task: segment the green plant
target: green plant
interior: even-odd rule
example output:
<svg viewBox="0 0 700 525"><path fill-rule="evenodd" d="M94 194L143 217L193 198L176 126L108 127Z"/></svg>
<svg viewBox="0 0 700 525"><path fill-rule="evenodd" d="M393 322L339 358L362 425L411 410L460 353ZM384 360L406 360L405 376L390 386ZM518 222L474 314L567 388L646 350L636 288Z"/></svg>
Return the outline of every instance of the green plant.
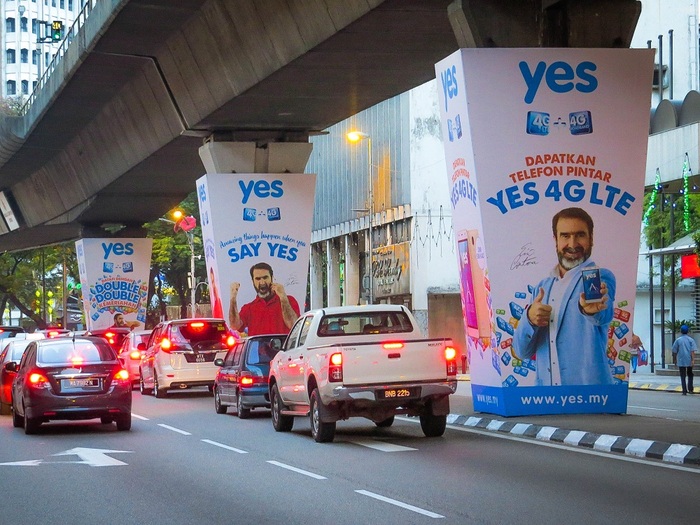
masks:
<svg viewBox="0 0 700 525"><path fill-rule="evenodd" d="M670 320L665 321L664 326L668 332L674 332L679 333L682 325L687 325L691 331L694 327L695 321L688 319L676 319L675 323Z"/></svg>

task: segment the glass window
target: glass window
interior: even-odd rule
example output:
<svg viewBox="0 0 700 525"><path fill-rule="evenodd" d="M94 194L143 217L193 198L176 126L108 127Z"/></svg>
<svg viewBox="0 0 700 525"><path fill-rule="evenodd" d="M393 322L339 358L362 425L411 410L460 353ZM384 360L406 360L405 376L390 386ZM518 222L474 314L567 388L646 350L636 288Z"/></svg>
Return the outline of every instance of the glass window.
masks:
<svg viewBox="0 0 700 525"><path fill-rule="evenodd" d="M171 334L173 342L180 341L186 341L191 343L217 341L218 342L223 341L228 332L227 328L224 322L210 322L195 321L184 324L175 324L171 326L172 332Z"/></svg>
<svg viewBox="0 0 700 525"><path fill-rule="evenodd" d="M6 87L7 95L15 95L16 93L16 82L12 80L8 80L6 84Z"/></svg>
<svg viewBox="0 0 700 525"><path fill-rule="evenodd" d="M303 345L304 344L309 332L311 324L312 318L313 317L309 316L304 320L304 323L301 330L299 341L299 346Z"/></svg>
<svg viewBox="0 0 700 525"><path fill-rule="evenodd" d="M294 349L297 345L298 336L300 332L305 318L300 318L295 324L292 328L287 338L284 346L284 350Z"/></svg>
<svg viewBox="0 0 700 525"><path fill-rule="evenodd" d="M61 9L65 9L65 0L60 0L60 2L59 6Z"/></svg>
<svg viewBox="0 0 700 525"><path fill-rule="evenodd" d="M38 346L38 354L37 359L39 363L51 365L52 364L72 364L95 363L116 360L116 355L109 345L100 341L87 341L83 340L74 342L66 337L66 341L58 341L47 344L42 344Z"/></svg>
<svg viewBox="0 0 700 525"><path fill-rule="evenodd" d="M15 32L15 19L13 18L7 18L6 21L6 31L7 33L11 33Z"/></svg>
<svg viewBox="0 0 700 525"><path fill-rule="evenodd" d="M32 19L32 32L33 34L37 34L38 26L38 22L36 19Z"/></svg>
<svg viewBox="0 0 700 525"><path fill-rule="evenodd" d="M16 53L14 49L7 49L6 54L6 59L8 64L14 64L16 60Z"/></svg>
<svg viewBox="0 0 700 525"><path fill-rule="evenodd" d="M33 50L32 53L32 64L37 65L38 61L39 53L37 50Z"/></svg>
<svg viewBox="0 0 700 525"><path fill-rule="evenodd" d="M407 315L401 311L394 311L390 312L360 312L351 314L337 315L326 315L321 321L318 332L318 335L322 337L329 337L345 335L352 335L386 333L403 333L412 331L413 327Z"/></svg>
<svg viewBox="0 0 700 525"><path fill-rule="evenodd" d="M28 49L21 49L20 53L20 57L21 63L28 63L28 58L29 54Z"/></svg>
<svg viewBox="0 0 700 525"><path fill-rule="evenodd" d="M29 90L28 86L29 84L27 80L22 80L21 83L21 90L22 94L26 95L28 94Z"/></svg>
<svg viewBox="0 0 700 525"><path fill-rule="evenodd" d="M26 17L22 17L20 20L20 31L23 32L27 32L28 30L28 20Z"/></svg>

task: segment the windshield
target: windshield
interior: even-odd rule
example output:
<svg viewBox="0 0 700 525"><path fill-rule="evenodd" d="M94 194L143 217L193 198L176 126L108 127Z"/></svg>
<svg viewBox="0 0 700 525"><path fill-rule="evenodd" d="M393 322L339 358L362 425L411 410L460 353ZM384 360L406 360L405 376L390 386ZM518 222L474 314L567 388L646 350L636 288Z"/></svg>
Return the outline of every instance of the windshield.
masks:
<svg viewBox="0 0 700 525"><path fill-rule="evenodd" d="M268 339L253 340L249 342L250 347L247 358L247 364L257 365L262 364L268 364L281 348L283 343L284 337L272 337Z"/></svg>
<svg viewBox="0 0 700 525"><path fill-rule="evenodd" d="M112 361L116 359L114 352L109 346L98 341L76 340L67 339L57 344L48 344L40 345L37 351L37 361L42 364L49 365L70 364L74 365L79 364L97 363L105 361Z"/></svg>
<svg viewBox="0 0 700 525"><path fill-rule="evenodd" d="M322 337L345 335L376 334L381 333L403 333L413 331L413 327L409 318L404 312L398 311L390 312L361 312L349 314L335 315L328 315L323 317L319 326L318 335Z"/></svg>

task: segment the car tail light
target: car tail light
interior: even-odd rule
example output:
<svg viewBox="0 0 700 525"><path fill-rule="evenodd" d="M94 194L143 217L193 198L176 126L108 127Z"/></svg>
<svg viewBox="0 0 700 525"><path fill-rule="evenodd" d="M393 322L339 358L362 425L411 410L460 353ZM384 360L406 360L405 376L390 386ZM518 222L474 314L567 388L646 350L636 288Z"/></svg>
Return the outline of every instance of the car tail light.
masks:
<svg viewBox="0 0 700 525"><path fill-rule="evenodd" d="M55 330L50 330L49 332L48 330L47 337L50 338L54 338L58 336L61 333Z"/></svg>
<svg viewBox="0 0 700 525"><path fill-rule="evenodd" d="M42 374L38 372L30 373L28 380L31 387L38 388L51 388L47 378Z"/></svg>
<svg viewBox="0 0 700 525"><path fill-rule="evenodd" d="M330 356L329 363L329 382L343 382L343 369L342 367L343 357L341 353L335 353Z"/></svg>
<svg viewBox="0 0 700 525"><path fill-rule="evenodd" d="M160 344L161 350L169 354L172 348L172 343L169 339L164 337L160 342Z"/></svg>
<svg viewBox="0 0 700 525"><path fill-rule="evenodd" d="M112 332L106 332L104 335L105 338L110 345L114 345L116 342L116 334Z"/></svg>
<svg viewBox="0 0 700 525"><path fill-rule="evenodd" d="M84 360L82 356L81 356L73 355L75 356L71 356L70 358L72 365L82 365Z"/></svg>
<svg viewBox="0 0 700 525"><path fill-rule="evenodd" d="M387 342L382 345L384 349L389 350L396 350L403 349L405 343L401 342Z"/></svg>
<svg viewBox="0 0 700 525"><path fill-rule="evenodd" d="M129 372L124 369L119 369L114 375L113 381L117 383L118 384L130 384L131 382Z"/></svg>
<svg viewBox="0 0 700 525"><path fill-rule="evenodd" d="M225 336L225 345L229 348L233 348L237 342L237 338L232 334L227 335L229 336Z"/></svg>
<svg viewBox="0 0 700 525"><path fill-rule="evenodd" d="M141 351L135 350L130 353L129 356L132 360L140 360L142 355Z"/></svg>
<svg viewBox="0 0 700 525"><path fill-rule="evenodd" d="M448 377L457 375L457 367L458 369L457 360L457 351L454 347L448 346L445 349L445 356L447 369L447 373Z"/></svg>
<svg viewBox="0 0 700 525"><path fill-rule="evenodd" d="M205 323L200 321L189 322L189 328L195 331L200 331L205 328Z"/></svg>
<svg viewBox="0 0 700 525"><path fill-rule="evenodd" d="M243 371L240 375L238 380L239 386L243 388L255 386L257 384L267 383L267 378L260 374L256 374L252 372L248 371Z"/></svg>

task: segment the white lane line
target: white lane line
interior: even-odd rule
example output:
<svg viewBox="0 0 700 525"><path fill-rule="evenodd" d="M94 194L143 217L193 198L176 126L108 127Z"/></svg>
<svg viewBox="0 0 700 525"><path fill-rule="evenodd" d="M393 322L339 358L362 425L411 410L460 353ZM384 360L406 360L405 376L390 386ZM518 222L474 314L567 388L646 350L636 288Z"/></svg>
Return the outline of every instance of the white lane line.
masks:
<svg viewBox="0 0 700 525"><path fill-rule="evenodd" d="M184 435L191 435L191 433L165 424L160 424L159 422L158 426L181 434Z"/></svg>
<svg viewBox="0 0 700 525"><path fill-rule="evenodd" d="M378 494L363 490L354 490L358 493L381 501L409 510L432 518L444 518L444 516L430 511L389 498L382 496Z"/></svg>
<svg viewBox="0 0 700 525"><path fill-rule="evenodd" d="M414 451L418 449L402 446L389 443L380 442L372 440L351 440L348 442L355 444L377 450L384 452L395 452Z"/></svg>
<svg viewBox="0 0 700 525"><path fill-rule="evenodd" d="M228 446L211 440L206 439L202 439L201 441L221 448L241 454L245 454L249 452L243 450Z"/></svg>
<svg viewBox="0 0 700 525"><path fill-rule="evenodd" d="M323 476L310 472L285 464L271 460L266 461L271 464L291 471L311 477L318 480L327 479Z"/></svg>
<svg viewBox="0 0 700 525"><path fill-rule="evenodd" d="M150 418L133 413L132 412L132 417L134 417L141 420L146 421L150 420L148 419Z"/></svg>
<svg viewBox="0 0 700 525"><path fill-rule="evenodd" d="M647 410L665 411L670 412L678 412L678 410L674 409L657 408L651 407L640 406L628 405L628 408L633 408Z"/></svg>

